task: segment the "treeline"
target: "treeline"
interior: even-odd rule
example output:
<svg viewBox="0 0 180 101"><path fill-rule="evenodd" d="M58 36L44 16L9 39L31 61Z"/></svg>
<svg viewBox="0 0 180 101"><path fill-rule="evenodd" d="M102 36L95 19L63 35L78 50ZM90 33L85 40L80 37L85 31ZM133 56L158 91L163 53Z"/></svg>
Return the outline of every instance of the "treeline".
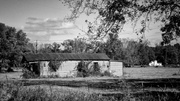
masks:
<svg viewBox="0 0 180 101"><path fill-rule="evenodd" d="M148 41L136 41L129 39L121 39L117 37L119 36L113 36L109 35L109 37L106 42L92 40L90 41L84 38L76 38L72 40L66 40L61 43L57 43L55 42L51 44L42 44L38 43L38 45L30 42L26 35L22 30L18 30L13 27L8 26L4 25L6 24L0 23L0 70L1 72L1 68L6 67L4 68L17 67L21 65L21 63L22 55L26 53L104 53L108 55L111 59L123 61L126 65L130 66L139 65L147 65L152 61L156 60L164 65L172 64L176 65L180 64L180 44L162 46L161 44L157 45L154 47L150 47Z"/></svg>
<svg viewBox="0 0 180 101"><path fill-rule="evenodd" d="M156 60L164 65L176 65L180 64L180 44L169 45L163 46L161 44L157 45L154 47L150 47L149 44L151 44L147 41L136 41L129 39L119 39L117 38L113 40L109 39L105 42L97 41L92 41L90 42L83 38L77 38L73 40L66 40L62 43L55 43L55 42L52 44L43 44L39 45L39 47L37 51L39 53L104 53L108 55L111 59L116 60L122 61L128 66L140 65L144 66L149 64L152 61ZM32 52L35 52L35 48L33 47L36 45L31 44L32 50Z"/></svg>

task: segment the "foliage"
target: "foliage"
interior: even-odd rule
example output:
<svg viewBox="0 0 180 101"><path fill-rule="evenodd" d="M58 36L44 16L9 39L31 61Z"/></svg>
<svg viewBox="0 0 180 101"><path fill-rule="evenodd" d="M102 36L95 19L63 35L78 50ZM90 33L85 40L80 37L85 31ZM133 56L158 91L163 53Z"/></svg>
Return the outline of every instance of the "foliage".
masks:
<svg viewBox="0 0 180 101"><path fill-rule="evenodd" d="M28 43L27 46L27 51L28 49L30 53L36 53L36 51L35 47L33 43Z"/></svg>
<svg viewBox="0 0 180 101"><path fill-rule="evenodd" d="M19 88L23 85L21 83L15 82L0 82L0 100L3 101L14 101L14 97L17 97L18 93L21 88Z"/></svg>
<svg viewBox="0 0 180 101"><path fill-rule="evenodd" d="M174 16L170 16L169 19L169 23L165 24L161 29L162 32L165 32L162 34L163 42L162 44L169 44L172 40L177 39L178 36L179 38L180 34L180 15L172 15Z"/></svg>
<svg viewBox="0 0 180 101"><path fill-rule="evenodd" d="M98 63L95 62L93 66L92 64L89 68L89 64L91 64L91 62L86 62L83 61L79 62L79 63L77 67L77 77L81 77L96 76L113 76L109 71L105 71L103 72L102 73L101 68L98 64Z"/></svg>
<svg viewBox="0 0 180 101"><path fill-rule="evenodd" d="M94 62L94 63L91 68L88 68L88 75L93 76L101 76L101 72L102 74L101 69L101 68L98 63L99 62Z"/></svg>
<svg viewBox="0 0 180 101"><path fill-rule="evenodd" d="M64 48L63 52L72 53L74 49L75 44L74 41L75 40L66 40L61 44L65 47Z"/></svg>
<svg viewBox="0 0 180 101"><path fill-rule="evenodd" d="M49 75L46 77L51 78L59 78L59 75Z"/></svg>
<svg viewBox="0 0 180 101"><path fill-rule="evenodd" d="M91 48L92 50L92 45L89 43L86 42L88 41L84 38L74 38L76 39L71 39L65 40L61 43L59 43L59 44L55 42L51 44L40 44L39 47L38 52L41 53L61 53L59 52L66 53L79 53L90 52Z"/></svg>
<svg viewBox="0 0 180 101"><path fill-rule="evenodd" d="M108 71L107 70L105 71L102 73L101 72L101 76L106 76L110 77L114 75L112 74Z"/></svg>
<svg viewBox="0 0 180 101"><path fill-rule="evenodd" d="M107 54L108 57L115 60L119 60L123 61L125 65L129 66L140 65L147 65L152 61L156 60L161 63L164 64L165 64L165 60L167 60L167 64L180 64L180 46L178 43L174 45L167 45L165 46L157 45L154 47L149 46L149 42L146 40L141 41L137 41L129 39L121 39L117 37L119 36L113 35L109 35L108 40L104 42L98 41L92 41L89 43L90 42L83 40L85 39L76 39L76 43L79 47L74 48L75 40L65 40L62 44L62 46L65 48L60 51L62 52L69 53L76 52L80 53L84 52L93 53L103 53ZM52 52L51 49L52 48L49 48L49 52ZM82 76L82 73L80 73L78 74ZM47 51L45 52L48 52L48 48ZM167 54L167 58L166 56Z"/></svg>
<svg viewBox="0 0 180 101"><path fill-rule="evenodd" d="M123 45L122 41L118 39L117 33L116 35L110 34L106 43L105 42L105 47L104 48L106 49L104 49L106 53L106 55L107 53L109 57L114 60L115 58L115 60L119 58L117 57L121 57L122 53L123 48L122 50Z"/></svg>
<svg viewBox="0 0 180 101"><path fill-rule="evenodd" d="M84 52L88 53L86 52L91 52L92 47L93 49L92 44L86 42L88 41L84 38L76 38L73 40L69 40L71 39L65 40L62 44L62 45L64 48L62 51L62 52L67 53L67 52L70 53L86 53Z"/></svg>
<svg viewBox="0 0 180 101"><path fill-rule="evenodd" d="M141 64L139 65L145 65L149 64L150 61L155 60L155 54L151 47L147 46L149 45L148 41L139 42L137 41L126 39L119 39L118 38L111 40L112 39L107 40L107 42L101 44L101 48L100 46L99 49L100 51L97 52L103 52L107 54L110 58L116 60L120 60L124 61L124 63L130 66L130 65L134 66L133 65Z"/></svg>
<svg viewBox="0 0 180 101"><path fill-rule="evenodd" d="M92 22L85 20L88 26L88 30L84 32L89 36L90 40L98 40L103 38L109 34L109 43L99 43L102 45L97 45L98 49L96 47L94 52L103 52L107 54L111 59L117 59L115 60L122 59L126 64L135 65L133 64L147 65L151 61L156 59L164 64L169 63L179 63L179 52L173 48L170 52L166 46L170 44L171 41L176 39L180 37L180 1L176 0L112 0L108 1L104 0L78 0L74 1L70 0L61 0L63 3L71 8L72 14L66 20L76 20L80 15L84 13L88 15L97 15L97 18ZM136 31L136 35L142 35L140 42L128 41L127 49L117 45L117 41L113 41L123 28L124 24L129 22L134 26L133 30L140 21L141 28ZM141 39L145 38L144 37L145 31L149 29L149 27L153 22L155 23L160 22L162 25L160 29L162 32L162 40L163 40L161 44L165 46L165 48L163 47L159 50L153 50L153 48L147 46L146 43L141 44L141 42L146 41ZM167 58L175 56L175 59L171 60Z"/></svg>
<svg viewBox="0 0 180 101"><path fill-rule="evenodd" d="M56 72L59 68L61 65L63 61L61 61L53 60L55 61L51 60L48 65L49 66L49 70L52 72Z"/></svg>
<svg viewBox="0 0 180 101"><path fill-rule="evenodd" d="M136 64L139 64L139 59L138 61L139 57L138 54L138 49L137 51L138 47L138 42L137 42L133 40L129 40L131 41L127 41L127 45L124 47L126 47L125 50L125 63L126 63L133 66Z"/></svg>
<svg viewBox="0 0 180 101"><path fill-rule="evenodd" d="M150 62L155 60L155 54L151 47L148 46L148 42L143 42L145 43L140 42L139 45L138 49L139 63L141 65L148 65Z"/></svg>
<svg viewBox="0 0 180 101"><path fill-rule="evenodd" d="M55 52L60 52L60 49L59 49L61 45L55 42L51 45L53 45L52 48L52 52L57 53Z"/></svg>
<svg viewBox="0 0 180 101"><path fill-rule="evenodd" d="M166 89L157 87L162 90L158 91L147 91L147 89L142 92L138 92L131 95L130 89L132 89L128 83L124 81L122 81L119 83L115 82L111 85L109 85L109 81L107 86L112 86L113 88L107 88L105 89L105 84L101 83L102 82L97 83L94 85L92 85L96 87L100 86L104 88L104 90L110 89L112 91L114 87L117 87L113 85L118 85L119 88L114 89L115 91L120 90L122 91L124 96L123 95L114 93L114 95L111 93L111 94L106 96L106 95L94 93L89 93L81 91L71 90L73 89L68 90L64 89L60 89L50 85L48 86L43 87L43 85L38 85L24 86L22 82L16 81L6 81L2 82L1 80L0 85L0 100L3 101L128 101L132 100L141 101L178 101L180 97L179 93L170 91L169 92L163 91ZM141 90L146 88L138 87L133 90L140 88L139 89Z"/></svg>
<svg viewBox="0 0 180 101"><path fill-rule="evenodd" d="M147 30L151 22L161 22L163 25L161 29L163 33L162 32L163 43L168 44L170 43L170 41L175 39L179 37L180 35L179 33L180 29L179 30L180 23L179 25L180 17L180 1L176 0L124 0L112 0L108 1L104 0L78 0L74 1L70 0L61 0L62 2L70 7L72 11L72 15L67 19L74 20L84 13L88 15L96 13L98 15L94 22L85 21L88 25L88 30L86 33L90 36L95 38L101 38L105 36L110 33L115 34L119 33L122 29L124 24L127 22L133 22L134 27L139 22L141 22L142 28L136 33L139 34L144 34L145 30Z"/></svg>
<svg viewBox="0 0 180 101"><path fill-rule="evenodd" d="M157 45L154 47L149 46L149 42L147 40L141 41L137 41L129 39L121 39L117 37L119 36L109 35L108 40L104 42L96 41L91 41L91 43L89 43L86 41L81 42L84 46L87 45L89 45L83 48L79 47L78 47L79 49L76 48L77 51L75 52L86 52L101 53L105 53L105 54L112 59L117 60L122 60L127 66L140 65L147 65L152 61L156 60L161 63L164 64L165 64L165 60L167 60L167 64L180 64L180 46L178 43L174 45L167 45L165 46ZM66 44L64 50L64 52L74 52L75 48L74 50L73 44ZM64 42L72 42L67 40ZM79 51L80 50L88 50L86 51ZM166 56L167 54L167 58ZM72 41L73 43L73 40Z"/></svg>
<svg viewBox="0 0 180 101"><path fill-rule="evenodd" d="M33 72L25 68L26 69L23 69L21 77L27 79L40 77L36 74L34 73L36 72Z"/></svg>
<svg viewBox="0 0 180 101"><path fill-rule="evenodd" d="M41 53L57 53L61 52L61 48L60 50L61 44L59 44L55 42L51 44L40 44L39 47L38 52Z"/></svg>
<svg viewBox="0 0 180 101"><path fill-rule="evenodd" d="M89 76L88 73L89 75L88 70L88 64L90 64L83 61L82 61L78 63L77 68L77 77L85 77Z"/></svg>
<svg viewBox="0 0 180 101"><path fill-rule="evenodd" d="M176 65L180 63L180 59L179 61L180 58L179 53L180 55L179 48L180 50L180 46L178 43L174 45L169 45L165 46L157 45L154 50L155 52L155 54L157 61L163 63L163 65L170 64L175 64Z"/></svg>
<svg viewBox="0 0 180 101"><path fill-rule="evenodd" d="M27 46L27 42L28 44L29 39L26 38L26 33L25 33L21 30L16 30L15 28L4 25L6 24L0 23L0 59L3 65L4 64L9 64L7 65L11 67L13 66L17 66L19 65L21 60L21 56L23 53L28 51ZM2 67L1 65L0 68Z"/></svg>
<svg viewBox="0 0 180 101"><path fill-rule="evenodd" d="M23 85L18 83L1 83L0 90L0 100L7 101L114 101L117 99L113 97L106 97L100 96L97 94L90 94L81 92L69 91L63 91L58 92L54 91L54 93L51 88L50 91L47 91L46 89L39 87L30 88L26 87L23 87ZM61 93L62 92L62 95Z"/></svg>

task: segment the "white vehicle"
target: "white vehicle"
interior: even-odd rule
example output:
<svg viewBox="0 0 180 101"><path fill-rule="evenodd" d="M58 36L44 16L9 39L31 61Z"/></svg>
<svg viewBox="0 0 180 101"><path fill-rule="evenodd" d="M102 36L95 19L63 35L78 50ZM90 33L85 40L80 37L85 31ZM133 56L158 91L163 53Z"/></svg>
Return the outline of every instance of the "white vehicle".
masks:
<svg viewBox="0 0 180 101"><path fill-rule="evenodd" d="M149 66L153 66L157 67L162 66L162 63L158 63L157 60L151 62L150 61Z"/></svg>

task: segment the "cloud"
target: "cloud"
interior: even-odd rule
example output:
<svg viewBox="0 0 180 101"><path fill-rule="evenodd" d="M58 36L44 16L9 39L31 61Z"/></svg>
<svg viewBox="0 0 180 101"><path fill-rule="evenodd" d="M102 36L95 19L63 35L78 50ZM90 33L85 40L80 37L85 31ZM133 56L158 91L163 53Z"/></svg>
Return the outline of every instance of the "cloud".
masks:
<svg viewBox="0 0 180 101"><path fill-rule="evenodd" d="M66 30L59 31L58 29L58 31L56 30L52 31L51 30L51 35L71 35L73 33L71 33Z"/></svg>
<svg viewBox="0 0 180 101"><path fill-rule="evenodd" d="M76 29L75 23L74 22L66 21L63 20L59 18L47 18L45 19L41 18L29 17L25 23L25 25L23 29L27 34L28 37L32 40L37 40L38 37L38 40L43 40L43 37L47 38L45 39L47 40L50 36L57 35L65 35L74 34L69 32L69 31L73 31L71 30Z"/></svg>
<svg viewBox="0 0 180 101"><path fill-rule="evenodd" d="M26 18L29 20L40 20L40 18L30 17Z"/></svg>
<svg viewBox="0 0 180 101"><path fill-rule="evenodd" d="M34 18L30 17L31 18L28 18L26 23L25 30L37 30L35 31L40 30L41 32L42 28L44 30L56 30L69 29L73 29L77 27L75 26L74 22L72 22L64 21L58 18L51 19L47 18L47 19Z"/></svg>

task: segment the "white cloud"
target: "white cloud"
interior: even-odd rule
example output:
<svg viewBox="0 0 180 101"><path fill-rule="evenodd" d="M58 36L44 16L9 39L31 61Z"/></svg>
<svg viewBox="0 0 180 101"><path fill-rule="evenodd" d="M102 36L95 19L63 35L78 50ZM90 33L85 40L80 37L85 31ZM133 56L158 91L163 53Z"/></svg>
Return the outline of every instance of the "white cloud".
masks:
<svg viewBox="0 0 180 101"><path fill-rule="evenodd" d="M75 23L69 22L63 22L61 28L71 28L75 27L74 24Z"/></svg>
<svg viewBox="0 0 180 101"><path fill-rule="evenodd" d="M27 33L27 37L28 37L32 40L45 40L43 39L49 40L50 37L56 35L62 35L75 34L73 33L68 32L72 30L72 29L76 29L76 27L74 23L75 22L63 21L62 19L58 18L45 18L47 19L40 18L30 17L28 18L27 19L26 24L23 28L23 30Z"/></svg>

